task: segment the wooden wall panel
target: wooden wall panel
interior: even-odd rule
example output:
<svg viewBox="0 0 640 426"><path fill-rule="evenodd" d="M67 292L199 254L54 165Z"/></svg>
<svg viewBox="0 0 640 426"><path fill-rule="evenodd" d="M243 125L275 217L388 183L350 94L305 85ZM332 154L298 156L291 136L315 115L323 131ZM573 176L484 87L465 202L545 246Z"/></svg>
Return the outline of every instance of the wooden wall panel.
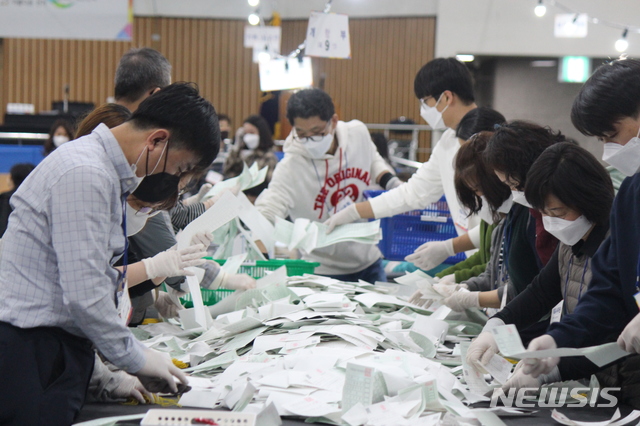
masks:
<svg viewBox="0 0 640 426"><path fill-rule="evenodd" d="M72 100L102 103L113 94L113 77L119 58L131 47L150 46L162 52L173 65L173 81L196 81L205 97L211 101L218 111L229 114L237 126L245 116L258 112L260 95L259 88L258 65L252 63L252 51L243 47L243 31L246 21L236 20L149 18L134 18L134 40L129 42L19 39L4 39L0 51L2 69L0 73L0 112L3 116L7 102L34 103L37 111L50 110L52 100L62 100L64 84L70 83ZM404 114L420 123L418 103L413 94L413 79L418 69L434 56L435 18L386 18L382 19L350 19L352 60L313 58L314 84L325 89L333 98L341 118L345 120L357 119L372 123L385 123ZM282 51L287 54L305 39L307 20L293 20L282 22Z"/></svg>

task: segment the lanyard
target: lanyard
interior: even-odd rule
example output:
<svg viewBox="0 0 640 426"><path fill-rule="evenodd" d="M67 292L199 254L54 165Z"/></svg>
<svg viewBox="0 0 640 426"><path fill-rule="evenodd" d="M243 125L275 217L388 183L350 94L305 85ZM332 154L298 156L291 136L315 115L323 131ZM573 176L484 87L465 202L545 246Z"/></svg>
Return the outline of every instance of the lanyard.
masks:
<svg viewBox="0 0 640 426"><path fill-rule="evenodd" d="M126 205L127 201L128 193L124 193L122 197L122 205L123 217L122 226L125 242L123 257L123 270L122 274L120 278L122 281L122 286L123 286L122 290L124 290L124 285L126 285L126 277L128 262L128 248L129 246L127 234L126 219ZM119 291L121 286L118 286Z"/></svg>
<svg viewBox="0 0 640 426"><path fill-rule="evenodd" d="M508 265L508 260L510 245L511 245L512 229L513 216L507 216L507 219L505 220L504 231L501 250L502 252L502 263L500 266L500 279L503 285L505 285L509 278Z"/></svg>
<svg viewBox="0 0 640 426"><path fill-rule="evenodd" d="M569 285L569 280L573 262L575 256L572 254L570 259L566 276L565 280L565 284L563 300L567 300L567 289ZM580 288L578 298L578 302L581 298L582 290L583 290L584 280L589 261L589 257L587 257L585 263L583 270L582 276L580 282ZM565 310L567 310L567 305L565 302L563 305L563 315L569 313Z"/></svg>

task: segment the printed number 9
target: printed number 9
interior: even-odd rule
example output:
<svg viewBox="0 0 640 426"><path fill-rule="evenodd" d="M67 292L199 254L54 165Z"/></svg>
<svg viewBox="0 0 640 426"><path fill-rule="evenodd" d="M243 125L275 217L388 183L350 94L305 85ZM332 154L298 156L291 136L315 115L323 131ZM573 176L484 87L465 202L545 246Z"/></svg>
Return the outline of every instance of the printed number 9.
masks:
<svg viewBox="0 0 640 426"><path fill-rule="evenodd" d="M330 47L330 43L329 40L326 40L325 43L325 50L328 51Z"/></svg>

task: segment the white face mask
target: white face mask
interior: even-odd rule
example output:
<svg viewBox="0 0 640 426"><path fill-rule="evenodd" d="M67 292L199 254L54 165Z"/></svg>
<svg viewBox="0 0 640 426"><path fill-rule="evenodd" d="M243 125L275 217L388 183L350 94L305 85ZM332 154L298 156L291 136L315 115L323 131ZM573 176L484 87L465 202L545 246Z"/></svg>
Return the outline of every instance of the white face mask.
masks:
<svg viewBox="0 0 640 426"><path fill-rule="evenodd" d="M514 202L522 205L529 208L532 208L530 204L527 201L525 195L523 191L512 191L512 202Z"/></svg>
<svg viewBox="0 0 640 426"><path fill-rule="evenodd" d="M510 211L513 204L513 194L509 196L509 198L496 210L500 213L506 214Z"/></svg>
<svg viewBox="0 0 640 426"><path fill-rule="evenodd" d="M482 205L481 209L478 213L478 216L484 221L488 224L493 224L494 222L493 213L489 205L489 204L484 196L481 197L482 201Z"/></svg>
<svg viewBox="0 0 640 426"><path fill-rule="evenodd" d="M591 228L593 224L587 220L584 216L580 216L576 220L572 221L550 216L543 216L543 226L547 232L555 237L564 244L571 246L575 245Z"/></svg>
<svg viewBox="0 0 640 426"><path fill-rule="evenodd" d="M133 236L142 230L146 223L146 221L150 218L161 212L157 211L153 211L149 213L142 213L136 210L127 203L126 204L126 217L127 237Z"/></svg>
<svg viewBox="0 0 640 426"><path fill-rule="evenodd" d="M320 141L316 142L302 138L301 142L308 153L310 158L315 159L320 159L324 157L324 156L330 148L334 138L334 133L329 131Z"/></svg>
<svg viewBox="0 0 640 426"><path fill-rule="evenodd" d="M60 135L56 135L52 137L53 144L57 147L58 147L65 143L69 142L69 138L68 136Z"/></svg>
<svg viewBox="0 0 640 426"><path fill-rule="evenodd" d="M638 135L625 144L624 146L616 143L609 142L605 143L602 160L618 170L626 176L632 176L640 170L640 129Z"/></svg>
<svg viewBox="0 0 640 426"><path fill-rule="evenodd" d="M243 139L244 143L248 149L253 150L254 150L258 147L260 140L259 136L260 135L247 133L243 135Z"/></svg>
<svg viewBox="0 0 640 426"><path fill-rule="evenodd" d="M436 103L434 107L431 107L426 104L426 102L422 102L420 113L421 117L431 126L433 130L444 130L448 127L444 123L442 118L442 114L448 109L448 105L441 111L437 111L437 106L443 95L442 93Z"/></svg>

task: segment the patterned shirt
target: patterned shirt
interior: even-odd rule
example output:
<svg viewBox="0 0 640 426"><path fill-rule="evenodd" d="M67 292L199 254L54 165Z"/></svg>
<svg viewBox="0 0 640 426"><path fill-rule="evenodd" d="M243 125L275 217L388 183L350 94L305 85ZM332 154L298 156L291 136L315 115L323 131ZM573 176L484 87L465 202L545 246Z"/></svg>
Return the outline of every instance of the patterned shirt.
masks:
<svg viewBox="0 0 640 426"><path fill-rule="evenodd" d="M59 327L72 334L90 339L102 354L114 364L130 372L137 372L144 364L143 346L136 340L118 316L116 305L116 292L120 274L112 265L122 255L125 245L123 229L123 196L134 190L139 182L114 136L105 125L101 124L91 134L60 147L51 154L31 173L11 199L12 211L3 241L0 262L0 320L21 328L43 327Z"/></svg>

